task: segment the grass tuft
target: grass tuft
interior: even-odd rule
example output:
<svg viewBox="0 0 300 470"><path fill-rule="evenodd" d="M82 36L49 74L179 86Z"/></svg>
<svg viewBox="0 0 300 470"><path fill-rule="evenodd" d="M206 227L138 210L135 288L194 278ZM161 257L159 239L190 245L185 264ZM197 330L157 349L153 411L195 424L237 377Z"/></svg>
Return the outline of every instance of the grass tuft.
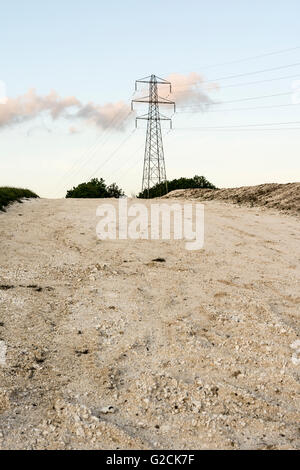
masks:
<svg viewBox="0 0 300 470"><path fill-rule="evenodd" d="M16 201L21 203L23 198L38 198L39 196L27 189L20 188L6 187L0 187L0 211L5 211L5 207L9 205L11 203Z"/></svg>

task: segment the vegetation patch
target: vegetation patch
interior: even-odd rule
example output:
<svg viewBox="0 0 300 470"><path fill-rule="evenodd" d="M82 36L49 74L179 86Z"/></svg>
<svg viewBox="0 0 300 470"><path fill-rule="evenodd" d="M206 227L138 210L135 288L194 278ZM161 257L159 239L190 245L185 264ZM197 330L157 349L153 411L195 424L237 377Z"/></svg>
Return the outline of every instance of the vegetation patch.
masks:
<svg viewBox="0 0 300 470"><path fill-rule="evenodd" d="M67 191L66 198L119 198L125 195L124 194L123 190L118 187L116 183L112 183L111 185L107 186L103 178L97 179L99 178L94 178L88 182L79 184L79 185Z"/></svg>
<svg viewBox="0 0 300 470"><path fill-rule="evenodd" d="M39 196L27 189L20 188L6 187L0 187L0 211L5 211L5 207L6 207L11 203L16 201L21 203L24 198L28 199L31 198L38 198Z"/></svg>
<svg viewBox="0 0 300 470"><path fill-rule="evenodd" d="M211 189L216 189L216 187L211 183L203 176L198 176L196 175L192 178L186 178L184 177L161 183L158 184L149 189L149 191L146 189L138 194L138 198L152 198L159 197L163 196L171 191L182 189L200 188Z"/></svg>

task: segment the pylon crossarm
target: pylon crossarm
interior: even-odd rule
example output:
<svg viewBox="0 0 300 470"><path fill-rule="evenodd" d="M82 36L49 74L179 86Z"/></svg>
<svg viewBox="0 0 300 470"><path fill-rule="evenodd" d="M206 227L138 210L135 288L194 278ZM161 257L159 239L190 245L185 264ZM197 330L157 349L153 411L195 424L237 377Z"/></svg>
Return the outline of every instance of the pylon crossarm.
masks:
<svg viewBox="0 0 300 470"><path fill-rule="evenodd" d="M132 100L132 103L149 103L168 104L168 105L170 104L175 106L175 102L162 98L161 98L156 99L158 100L152 101L146 98L149 98L147 97L144 98Z"/></svg>
<svg viewBox="0 0 300 470"><path fill-rule="evenodd" d="M168 117L161 114L160 114L154 118L151 119L153 120L170 120L172 119ZM136 120L139 119L149 120L149 116L147 115L141 115L143 116L138 116L137 115Z"/></svg>
<svg viewBox="0 0 300 470"><path fill-rule="evenodd" d="M140 97L142 98L138 98L131 100L134 102L139 102L141 100L145 100L149 99L150 101L150 96L148 95L149 96Z"/></svg>
<svg viewBox="0 0 300 470"><path fill-rule="evenodd" d="M160 77L156 76L157 82L159 84L161 83L157 80L159 80L163 83L160 84L166 84L171 85L171 82L164 79Z"/></svg>
<svg viewBox="0 0 300 470"><path fill-rule="evenodd" d="M146 96L138 98L132 100L132 102L152 102L152 97L149 95ZM163 102L169 104L175 104L175 102L166 98L159 96L157 96L158 102Z"/></svg>
<svg viewBox="0 0 300 470"><path fill-rule="evenodd" d="M144 77L140 79L136 80L136 83L141 82L148 81L146 80L151 79L151 74L150 76Z"/></svg>
<svg viewBox="0 0 300 470"><path fill-rule="evenodd" d="M136 83L151 83L164 84L171 85L171 82L164 79L160 77L156 76L155 76L149 75L151 76L141 78L141 79L136 80L135 84ZM153 81L153 77L155 77L155 82Z"/></svg>
<svg viewBox="0 0 300 470"><path fill-rule="evenodd" d="M145 115L137 116L136 119L148 119L148 114L143 114Z"/></svg>
<svg viewBox="0 0 300 470"><path fill-rule="evenodd" d="M131 111L133 111L134 110L133 103L139 102L142 103L147 103L150 101L147 99L151 97L147 96L145 97L141 97L143 98L131 100Z"/></svg>
<svg viewBox="0 0 300 470"><path fill-rule="evenodd" d="M169 117L164 115L165 114L158 113L155 117L149 118L149 114L142 114L141 116L137 116L136 119L151 119L155 121L157 120L170 121L171 121L171 117L170 119Z"/></svg>
<svg viewBox="0 0 300 470"><path fill-rule="evenodd" d="M169 104L174 106L174 114L176 111L176 103L174 101L168 100L166 100L168 101L162 104Z"/></svg>
<svg viewBox="0 0 300 470"><path fill-rule="evenodd" d="M170 92L171 94L172 90L171 82L168 81L159 77L158 77L151 75L152 76L145 77L135 81L135 91L137 91L137 85L138 83L151 84L155 83L158 85L168 85L170 88Z"/></svg>
<svg viewBox="0 0 300 470"><path fill-rule="evenodd" d="M166 104L175 104L175 102L166 98L165 98L158 96L158 99L161 100Z"/></svg>
<svg viewBox="0 0 300 470"><path fill-rule="evenodd" d="M157 115L158 119L163 120L171 120L171 118L167 116L166 116L163 114L160 113Z"/></svg>

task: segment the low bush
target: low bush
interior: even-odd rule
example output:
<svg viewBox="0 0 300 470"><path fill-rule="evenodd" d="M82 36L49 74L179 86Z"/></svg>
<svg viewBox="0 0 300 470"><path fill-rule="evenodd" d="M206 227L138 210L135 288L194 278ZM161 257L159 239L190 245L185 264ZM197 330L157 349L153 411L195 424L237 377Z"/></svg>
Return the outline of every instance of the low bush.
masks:
<svg viewBox="0 0 300 470"><path fill-rule="evenodd" d="M118 187L116 183L112 183L109 187L101 177L100 179L94 178L92 180L86 183L82 183L75 187L67 191L66 198L118 198L124 196L124 193L122 189Z"/></svg>
<svg viewBox="0 0 300 470"><path fill-rule="evenodd" d="M192 178L184 178L184 177L177 179L158 184L151 188L150 187L149 194L147 189L139 193L138 198L149 198L160 197L166 194L171 191L179 189L205 188L208 189L218 189L214 185L207 180L204 176L198 176L196 175Z"/></svg>

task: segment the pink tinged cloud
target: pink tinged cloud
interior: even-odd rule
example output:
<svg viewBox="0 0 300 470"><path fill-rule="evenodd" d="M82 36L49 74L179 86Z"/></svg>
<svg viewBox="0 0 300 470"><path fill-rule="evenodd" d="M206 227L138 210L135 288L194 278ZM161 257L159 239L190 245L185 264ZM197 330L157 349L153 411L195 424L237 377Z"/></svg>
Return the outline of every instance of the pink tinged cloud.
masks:
<svg viewBox="0 0 300 470"><path fill-rule="evenodd" d="M102 106L96 105L92 102L87 104L80 107L76 113L72 115L71 119L83 119L88 123L104 129L112 127L121 130L123 130L125 126L125 120L130 112L130 108L128 103L121 101L114 103L108 103Z"/></svg>
<svg viewBox="0 0 300 470"><path fill-rule="evenodd" d="M31 89L26 93L16 98L8 98L5 103L0 104L0 127L18 124L35 118L45 112L49 113L53 120L60 118L64 118L72 122L82 121L102 129L113 128L120 130L124 130L127 122L126 119L130 112L130 104L122 101L98 105L92 102L84 104L74 96L64 97L59 96L57 92L51 91L48 95L42 96L37 95L35 89ZM172 93L169 98L175 101L177 105L199 104L204 109L213 102L207 93L206 88L211 92L211 88L205 87L205 83L200 75L196 73L191 73L187 75L175 74L170 74L167 78L172 84ZM164 97L168 96L168 87L163 86L159 86L159 94ZM76 127L72 126L69 133L74 133Z"/></svg>
<svg viewBox="0 0 300 470"><path fill-rule="evenodd" d="M176 102L176 105L180 107L182 105L188 106L192 104L199 105L198 111L207 109L210 105L214 104L214 102L209 95L209 93L218 89L217 84L206 82L200 74L193 72L186 74L187 75L176 73L169 74L165 79L172 84L172 91L170 94L170 87L164 84L159 84L158 87L159 96ZM139 92L139 97L143 96L148 93L146 86L142 86Z"/></svg>
<svg viewBox="0 0 300 470"><path fill-rule="evenodd" d="M213 84L207 84L202 76L197 73L193 72L186 75L174 73L169 75L166 79L172 83L172 94L170 95L170 99L174 100L178 106L182 105L197 104L204 110L215 102L209 97L208 92L216 89L216 86Z"/></svg>
<svg viewBox="0 0 300 470"><path fill-rule="evenodd" d="M123 102L110 103L100 106L93 103L83 104L74 96L66 97L60 97L55 91L51 91L47 96L38 96L33 88L26 93L16 98L8 98L5 104L0 104L0 127L16 124L31 120L45 112L49 113L53 120L57 119L61 117L71 121L80 119L87 122L104 129L108 127L118 127L122 129L122 121L127 116L130 111L129 105Z"/></svg>
<svg viewBox="0 0 300 470"><path fill-rule="evenodd" d="M8 98L5 104L0 105L0 126L10 125L20 123L35 118L43 112L48 111L52 117L54 119L58 118L66 109L74 107L79 107L80 103L76 97L71 97L61 98L55 91L51 91L47 96L38 96L33 88L23 95L16 98Z"/></svg>

